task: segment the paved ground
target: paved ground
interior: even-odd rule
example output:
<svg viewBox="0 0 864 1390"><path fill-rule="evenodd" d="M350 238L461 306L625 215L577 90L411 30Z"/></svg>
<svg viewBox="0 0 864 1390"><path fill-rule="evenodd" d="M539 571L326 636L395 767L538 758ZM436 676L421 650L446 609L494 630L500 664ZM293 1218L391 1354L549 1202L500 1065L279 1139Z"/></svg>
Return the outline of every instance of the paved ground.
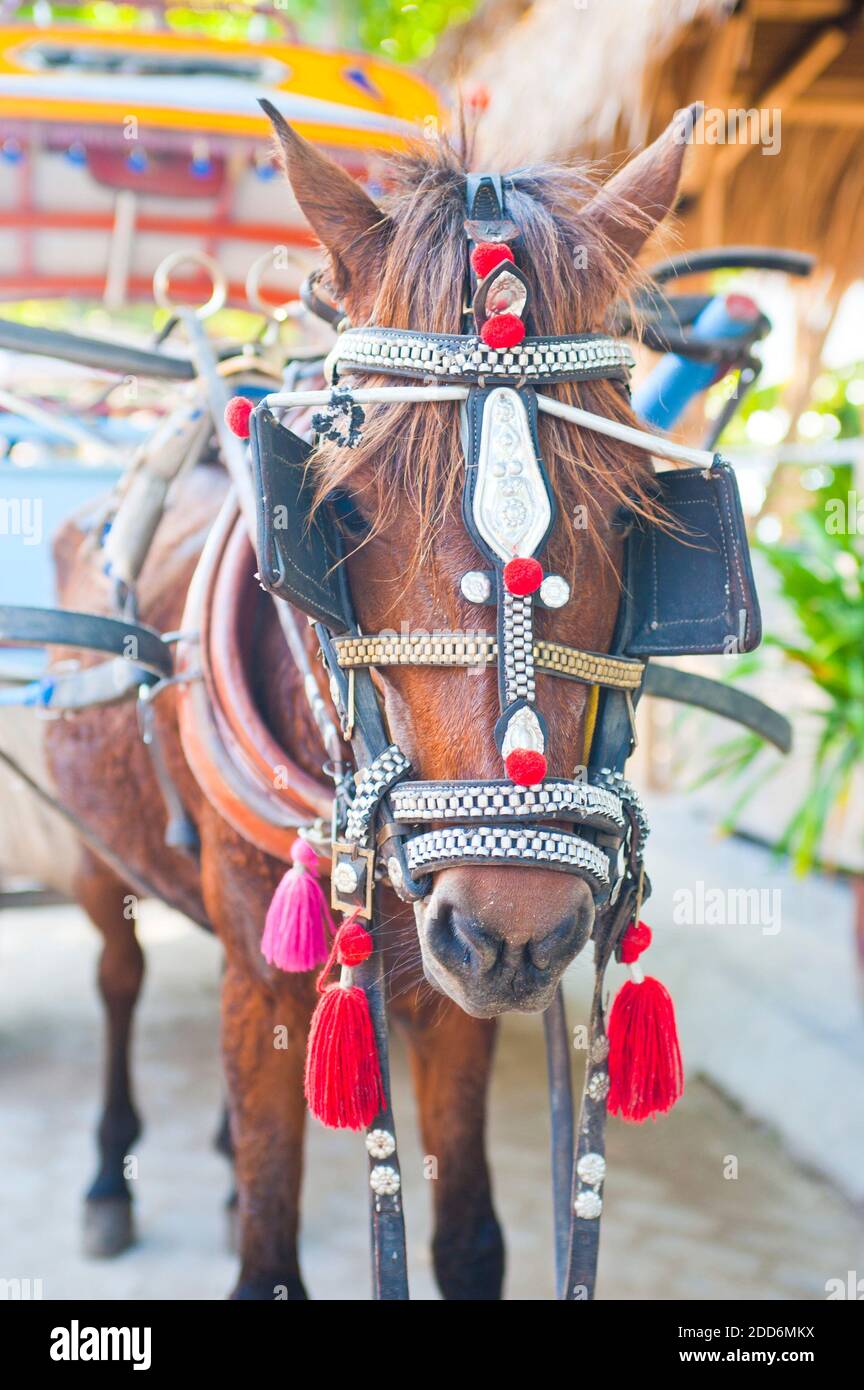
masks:
<svg viewBox="0 0 864 1390"><path fill-rule="evenodd" d="M215 1027L220 956L214 943L165 909L148 906L143 931L150 972L140 1015L137 1069L139 1098L148 1126L139 1151L139 1246L112 1263L86 1263L78 1254L79 1197L90 1175L100 1037L94 989L95 936L72 908L14 910L0 917L0 1169L5 1177L0 1213L0 1278L41 1278L45 1297L220 1299L231 1285L234 1264L226 1249L222 1204L227 1188L226 1164L209 1147L221 1103ZM809 1299L824 1297L825 1280L864 1268L864 1219L823 1182L797 1169L776 1142L697 1078L674 1116L640 1130L612 1123L600 1295L610 1299ZM492 1140L497 1196L509 1243L508 1297L527 1300L550 1297L551 1237L548 1204L545 1074L539 1019L512 1019L504 1029L493 1097ZM313 1297L341 1299L367 1296L364 1158L358 1139L311 1127L303 1241L304 1272ZM397 1047L395 1065L414 1298L436 1297L429 1266L427 1200L402 1059ZM738 1161L738 1179L723 1177L731 1156Z"/></svg>

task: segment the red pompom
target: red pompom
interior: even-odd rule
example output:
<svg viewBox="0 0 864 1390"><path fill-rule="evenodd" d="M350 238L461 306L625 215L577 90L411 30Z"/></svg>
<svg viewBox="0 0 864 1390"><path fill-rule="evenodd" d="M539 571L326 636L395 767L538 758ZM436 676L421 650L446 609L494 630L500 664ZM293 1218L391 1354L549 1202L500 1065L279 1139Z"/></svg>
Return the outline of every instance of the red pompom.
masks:
<svg viewBox="0 0 864 1390"><path fill-rule="evenodd" d="M373 945L371 935L362 925L360 921L352 917L339 928L335 941L336 957L341 965L355 966L367 960L372 953Z"/></svg>
<svg viewBox="0 0 864 1390"><path fill-rule="evenodd" d="M247 439L250 433L249 420L254 407L253 402L244 396L235 396L230 399L225 407L224 416L225 422L229 429L239 438Z"/></svg>
<svg viewBox="0 0 864 1390"><path fill-rule="evenodd" d="M505 587L509 593L518 596L527 596L538 590L543 580L543 572L542 565L535 559L531 557L518 557L509 561L505 566L503 572L503 579Z"/></svg>
<svg viewBox="0 0 864 1390"><path fill-rule="evenodd" d="M514 347L523 341L526 331L523 322L517 315L505 312L493 316L486 320L481 330L481 337L484 343L492 349L501 350Z"/></svg>
<svg viewBox="0 0 864 1390"><path fill-rule="evenodd" d="M650 946L652 939L652 932L648 925L641 921L630 923L622 938L620 952L621 962L629 965L636 961L641 954Z"/></svg>
<svg viewBox="0 0 864 1390"><path fill-rule="evenodd" d="M367 998L363 990L354 984L347 988L335 983L324 990L311 1021L307 1050L304 1090L310 1113L330 1128L366 1129L385 1106L385 1098L374 1032Z"/></svg>
<svg viewBox="0 0 864 1390"><path fill-rule="evenodd" d="M514 262L514 256L510 247L503 243L480 243L473 248L471 255L471 265L478 278L483 279L500 264L505 261Z"/></svg>
<svg viewBox="0 0 864 1390"><path fill-rule="evenodd" d="M515 749L507 757L505 761L505 767L507 775L516 785L525 786L533 786L543 781L547 771L547 760L543 754L534 750L526 749Z"/></svg>
<svg viewBox="0 0 864 1390"><path fill-rule="evenodd" d="M626 1120L640 1122L669 1110L681 1096L684 1087L683 1068L672 1000L664 986L651 976L641 982L627 981L617 995L609 1018L608 1035L610 1049L608 1062L610 1086L607 1105L609 1113L619 1115Z"/></svg>

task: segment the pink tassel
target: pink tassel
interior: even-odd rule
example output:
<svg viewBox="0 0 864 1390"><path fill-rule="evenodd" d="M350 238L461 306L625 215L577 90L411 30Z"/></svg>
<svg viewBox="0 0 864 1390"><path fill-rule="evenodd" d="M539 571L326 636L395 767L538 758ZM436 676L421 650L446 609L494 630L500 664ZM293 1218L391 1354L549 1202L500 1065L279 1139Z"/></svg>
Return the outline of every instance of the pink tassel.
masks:
<svg viewBox="0 0 864 1390"><path fill-rule="evenodd" d="M327 927L332 934L335 930L322 887L317 878L319 858L307 841L299 837L291 847L292 868L287 871L274 894L267 913L261 949L268 963L288 972L308 972L328 959Z"/></svg>

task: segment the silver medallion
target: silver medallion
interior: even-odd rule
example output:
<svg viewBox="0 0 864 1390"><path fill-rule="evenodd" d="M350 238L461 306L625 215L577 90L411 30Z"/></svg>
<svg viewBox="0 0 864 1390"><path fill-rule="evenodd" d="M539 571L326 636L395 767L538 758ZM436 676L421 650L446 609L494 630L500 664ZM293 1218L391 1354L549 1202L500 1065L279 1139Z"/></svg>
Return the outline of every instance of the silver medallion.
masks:
<svg viewBox="0 0 864 1390"><path fill-rule="evenodd" d="M606 1160L601 1154L590 1152L580 1156L577 1165L577 1174L580 1179L591 1187L597 1187L604 1181L606 1172Z"/></svg>
<svg viewBox="0 0 864 1390"><path fill-rule="evenodd" d="M400 1176L397 1170L389 1165L378 1164L371 1171L369 1180L370 1186L375 1194L381 1196L392 1196L399 1192L401 1184Z"/></svg>
<svg viewBox="0 0 864 1390"><path fill-rule="evenodd" d="M359 883L359 876L353 866L345 861L339 862L333 872L333 882L339 895L350 895L356 891Z"/></svg>
<svg viewBox="0 0 864 1390"><path fill-rule="evenodd" d="M382 1160L388 1158L395 1152L396 1144L395 1137L388 1131L381 1129L370 1130L365 1139L365 1144L370 1157L376 1160Z"/></svg>
<svg viewBox="0 0 864 1390"><path fill-rule="evenodd" d="M607 1073L599 1071L593 1074L590 1079L587 1088L587 1094L590 1099L595 1102L599 1102L605 1100L609 1090L609 1078Z"/></svg>
<svg viewBox="0 0 864 1390"><path fill-rule="evenodd" d="M491 595L491 582L489 576L481 571L469 571L464 574L460 582L460 587L463 597L470 602L479 604L487 602Z"/></svg>
<svg viewBox="0 0 864 1390"><path fill-rule="evenodd" d="M550 574L543 579L539 591L540 598L545 605L550 608L559 608L565 605L570 597L570 587L567 581L562 576L555 574Z"/></svg>
<svg viewBox="0 0 864 1390"><path fill-rule="evenodd" d="M574 1206L576 1216L582 1219L593 1220L600 1218L602 1210L602 1200L591 1188L577 1194Z"/></svg>

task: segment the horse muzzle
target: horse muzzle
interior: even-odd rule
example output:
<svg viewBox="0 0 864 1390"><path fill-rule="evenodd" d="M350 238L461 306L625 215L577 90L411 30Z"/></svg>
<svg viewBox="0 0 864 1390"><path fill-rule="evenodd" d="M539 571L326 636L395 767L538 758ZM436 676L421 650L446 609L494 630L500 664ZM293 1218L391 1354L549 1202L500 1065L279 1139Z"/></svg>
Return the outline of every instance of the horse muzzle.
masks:
<svg viewBox="0 0 864 1390"><path fill-rule="evenodd" d="M474 1017L490 1017L509 1011L538 1013L549 1005L561 975L590 937L594 919L594 899L590 885L578 876L514 868L448 869L437 876L432 894L415 908L424 972L429 983Z"/></svg>

